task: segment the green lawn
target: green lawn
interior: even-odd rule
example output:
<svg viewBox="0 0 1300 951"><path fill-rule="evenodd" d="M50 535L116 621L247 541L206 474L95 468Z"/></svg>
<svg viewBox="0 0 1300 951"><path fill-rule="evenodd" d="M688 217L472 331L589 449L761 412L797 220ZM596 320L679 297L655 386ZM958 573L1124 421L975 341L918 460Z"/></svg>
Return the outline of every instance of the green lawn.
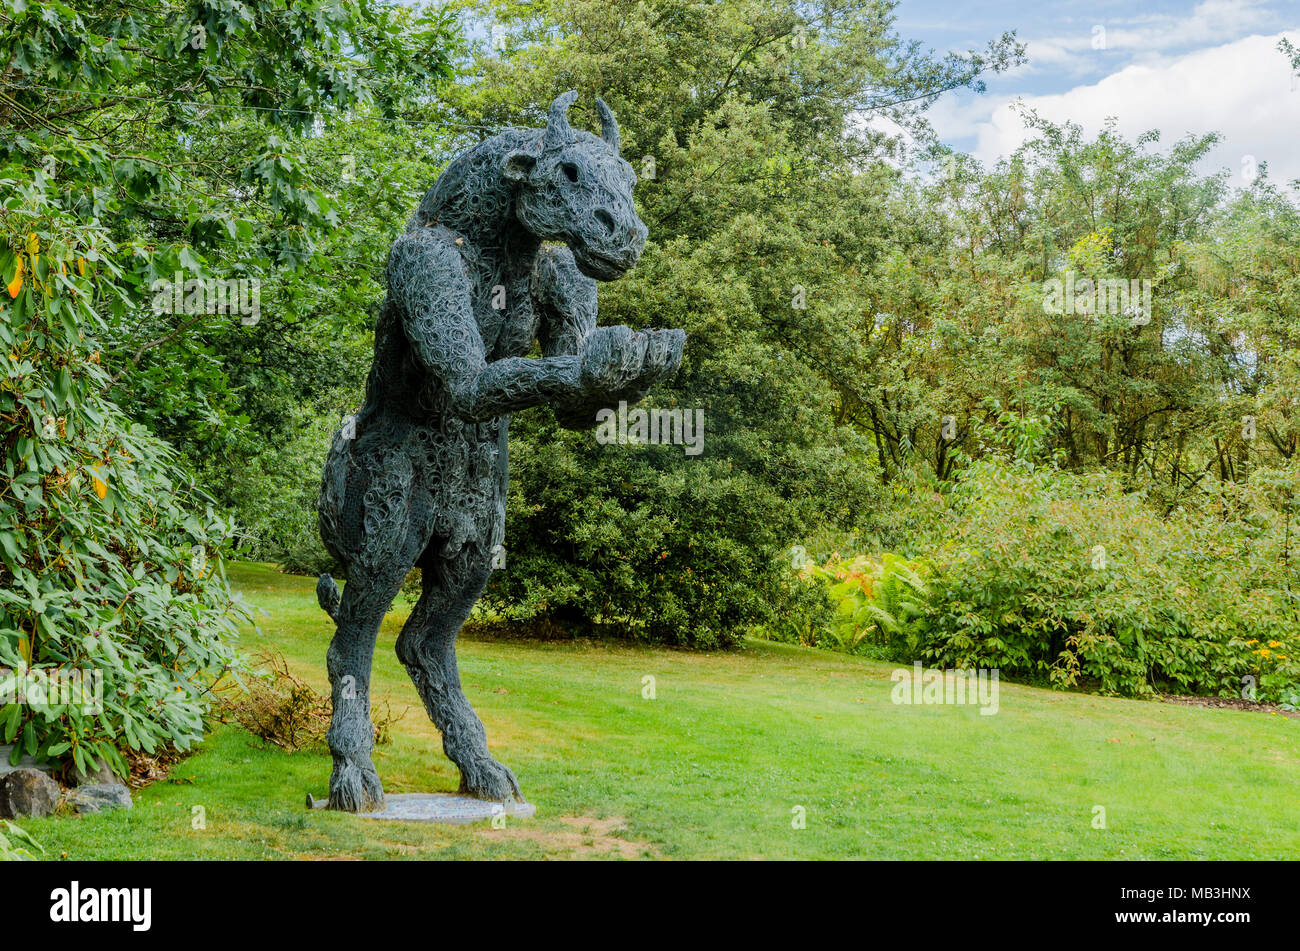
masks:
<svg viewBox="0 0 1300 951"><path fill-rule="evenodd" d="M325 794L331 761L324 750L291 754L264 749L237 727L222 727L165 782L143 789L132 812L24 822L54 858L460 858L635 856L675 858L1293 858L1300 853L1300 721L1278 716L1111 699L1002 684L999 714L983 717L971 706L904 706L891 703L890 665L754 640L724 655L578 643L548 644L466 640L459 655L465 688L488 728L493 753L513 769L539 815L501 828L382 823L304 809L304 793ZM375 694L406 714L377 754L379 772L389 792L454 790L457 777L392 650L406 605L400 602L383 627L376 655ZM262 614L244 646L276 645L303 677L325 690L324 655L330 630L309 579L282 575L264 565L231 565L230 577ZM642 699L642 677L655 677L656 699ZM1094 806L1104 806L1107 829L1093 829ZM806 809L806 829L791 828L796 806ZM194 807L202 807L207 828L193 829Z"/></svg>

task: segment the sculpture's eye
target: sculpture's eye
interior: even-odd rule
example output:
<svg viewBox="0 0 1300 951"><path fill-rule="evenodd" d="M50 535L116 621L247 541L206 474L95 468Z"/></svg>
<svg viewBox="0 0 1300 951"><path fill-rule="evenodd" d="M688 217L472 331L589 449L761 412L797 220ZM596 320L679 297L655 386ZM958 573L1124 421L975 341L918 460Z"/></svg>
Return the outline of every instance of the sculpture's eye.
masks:
<svg viewBox="0 0 1300 951"><path fill-rule="evenodd" d="M575 183L579 180L579 168L575 164L566 162L561 164L561 170L565 176L570 182Z"/></svg>

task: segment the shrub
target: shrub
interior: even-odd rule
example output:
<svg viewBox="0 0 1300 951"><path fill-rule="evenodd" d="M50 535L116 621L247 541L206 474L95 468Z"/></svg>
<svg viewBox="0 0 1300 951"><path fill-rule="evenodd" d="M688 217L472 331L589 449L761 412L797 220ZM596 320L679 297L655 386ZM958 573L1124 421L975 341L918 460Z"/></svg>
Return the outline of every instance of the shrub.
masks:
<svg viewBox="0 0 1300 951"><path fill-rule="evenodd" d="M679 445L597 445L591 434L561 432L549 418L515 420L522 432L512 442L512 480L504 570L494 571L483 606L517 629L565 630L571 635L592 634L705 649L731 646L751 630L819 610L819 603L790 572L788 553L794 540L803 536L838 494L832 487L819 493L817 488L851 466L838 447L808 450L790 470L772 463L768 472L754 473L743 460L756 458L754 446L728 451L746 435L722 431L723 414L710 415L709 447L701 457L686 457ZM805 475L810 482L786 490L778 480Z"/></svg>
<svg viewBox="0 0 1300 951"><path fill-rule="evenodd" d="M1177 510L1166 516L1108 474L1078 475L994 456L970 466L952 493L950 512L936 546L921 655L942 666L1001 668L1004 674L1047 680L1062 687L1085 683L1107 694L1146 695L1156 692L1237 695L1253 678L1265 700L1296 681L1293 645L1280 665L1252 650L1254 642L1294 643L1297 615L1285 597L1269 551L1271 540L1249 516L1249 505L1226 488L1197 511Z"/></svg>
<svg viewBox="0 0 1300 951"><path fill-rule="evenodd" d="M128 771L122 752L188 748L202 737L211 683L233 659L232 644L241 612L226 583L219 552L232 530L179 471L167 446L127 420L103 395L108 380L97 342L106 325L100 310L127 311L107 234L66 215L39 183L0 182L0 275L7 286L0 294L0 460L5 476L0 482L0 665L16 670L81 671L102 683L103 704L12 702L0 708L0 735L21 753L86 769L94 759L105 761L122 776Z"/></svg>
<svg viewBox="0 0 1300 951"><path fill-rule="evenodd" d="M329 573L337 580L346 579L346 572L341 563L326 551L314 524L309 528L304 528L301 534L287 547L279 551L277 561L279 568L286 573L316 577L323 573Z"/></svg>
<svg viewBox="0 0 1300 951"><path fill-rule="evenodd" d="M293 673L283 655L273 650L265 650L253 655L253 661L260 666L246 685L228 682L220 689L222 712L257 737L291 753L324 743L330 721L331 701ZM390 742L390 725L400 717L393 717L385 700L381 714L376 703L372 715L375 744Z"/></svg>

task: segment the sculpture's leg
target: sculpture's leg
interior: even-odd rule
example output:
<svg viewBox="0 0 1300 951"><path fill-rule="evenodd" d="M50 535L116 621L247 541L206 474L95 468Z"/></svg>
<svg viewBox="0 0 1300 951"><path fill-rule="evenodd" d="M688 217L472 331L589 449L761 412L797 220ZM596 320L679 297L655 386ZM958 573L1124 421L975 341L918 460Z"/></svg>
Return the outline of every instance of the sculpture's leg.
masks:
<svg viewBox="0 0 1300 951"><path fill-rule="evenodd" d="M429 553L421 563L423 568L423 592L397 640L397 653L415 684L430 717L442 734L445 753L459 768L461 775L460 792L493 801L523 800L518 783L509 769L495 760L488 752L485 728L462 691L455 649L456 636L485 586L490 573L490 557L471 543L450 560Z"/></svg>
<svg viewBox="0 0 1300 951"><path fill-rule="evenodd" d="M331 684L332 716L327 738L333 759L329 803L329 808L349 812L367 812L381 810L384 803L382 786L371 759L373 744L370 697L370 681L373 652L378 630L389 607L400 589L405 572L389 570L387 576L369 577L355 573L345 586L336 619L337 628L327 653L327 665Z"/></svg>
<svg viewBox="0 0 1300 951"><path fill-rule="evenodd" d="M371 760L373 729L370 717L370 683L373 651L380 625L410 568L429 539L418 519L412 523L412 465L402 452L387 452L359 460L349 470L345 501L338 522L342 536L352 536L359 543L348 549L336 540L334 547L347 553L348 579L334 617L337 628L326 655L332 695L332 716L327 738L333 759L329 808L353 813L383 809L383 789ZM416 508L425 508L422 498Z"/></svg>

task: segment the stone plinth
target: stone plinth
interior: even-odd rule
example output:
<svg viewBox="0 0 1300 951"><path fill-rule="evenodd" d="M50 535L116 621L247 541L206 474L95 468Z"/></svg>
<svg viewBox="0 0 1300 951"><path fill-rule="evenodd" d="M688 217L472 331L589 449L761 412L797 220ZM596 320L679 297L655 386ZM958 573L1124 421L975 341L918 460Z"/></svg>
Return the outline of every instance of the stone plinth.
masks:
<svg viewBox="0 0 1300 951"><path fill-rule="evenodd" d="M533 804L513 802L501 803L447 793L409 793L405 794L385 794L385 807L383 811L370 813L357 813L361 818L398 821L457 824L469 824L481 821L488 821L498 815L514 818L529 818L535 814L536 808ZM307 804L309 808L322 809L327 808L327 800L317 800L308 793Z"/></svg>

